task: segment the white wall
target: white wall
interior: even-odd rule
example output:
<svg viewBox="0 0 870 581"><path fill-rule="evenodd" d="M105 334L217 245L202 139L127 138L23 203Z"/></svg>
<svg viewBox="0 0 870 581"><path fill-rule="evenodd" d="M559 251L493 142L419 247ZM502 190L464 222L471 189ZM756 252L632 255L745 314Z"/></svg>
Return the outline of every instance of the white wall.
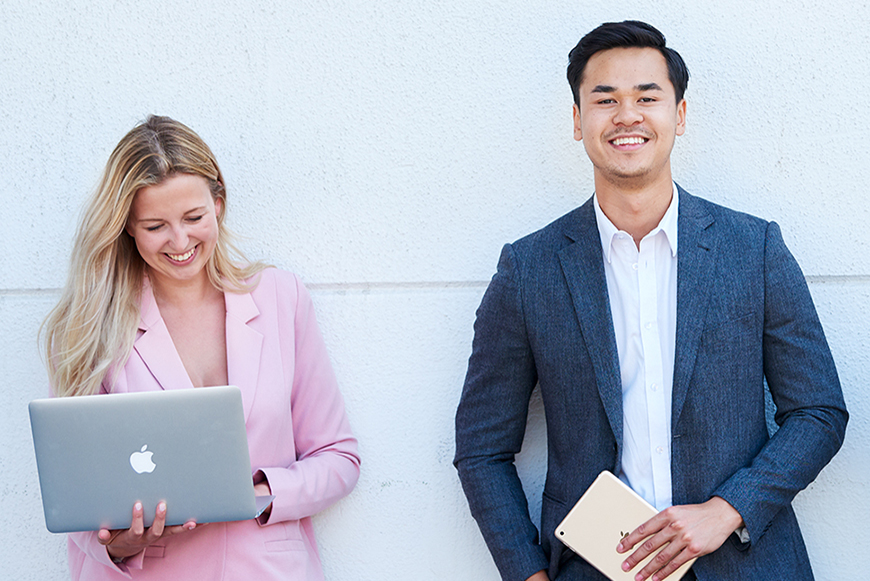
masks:
<svg viewBox="0 0 870 581"><path fill-rule="evenodd" d="M856 579L863 570L854 547L870 504L870 462L868 458L870 299L866 126L870 9L866 2L821 3L804 0L721 3L714 8L695 1L594 3L582 2L349 0L124 2L4 0L0 28L0 331L0 494L0 579L65 579L64 539L45 532L25 404L48 390L36 345L37 329L63 283L76 218L110 151L125 132L150 112L171 115L196 129L217 153L229 185L229 218L249 255L298 272L311 288L363 455L363 474L355 493L315 519L328 577L334 581L389 579L497 579L496 571L470 516L452 465L452 421L470 348L474 313L503 244L540 227L584 201L592 192L590 164L571 136L571 95L564 77L567 53L581 35L603 21L642 18L662 29L690 66L688 130L673 155L676 179L693 193L777 221L807 275L839 368L852 419L844 449L796 503L818 580ZM534 400L527 445L519 461L534 511L539 510L545 460L542 407Z"/></svg>

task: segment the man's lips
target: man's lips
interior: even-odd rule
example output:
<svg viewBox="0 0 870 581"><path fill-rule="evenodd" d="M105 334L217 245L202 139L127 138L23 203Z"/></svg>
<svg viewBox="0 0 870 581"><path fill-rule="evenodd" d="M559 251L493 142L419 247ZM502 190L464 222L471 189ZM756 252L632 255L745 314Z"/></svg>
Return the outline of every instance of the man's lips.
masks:
<svg viewBox="0 0 870 581"><path fill-rule="evenodd" d="M610 143L616 146L635 145L641 145L647 142L649 140L647 138L640 136L622 136L610 140Z"/></svg>

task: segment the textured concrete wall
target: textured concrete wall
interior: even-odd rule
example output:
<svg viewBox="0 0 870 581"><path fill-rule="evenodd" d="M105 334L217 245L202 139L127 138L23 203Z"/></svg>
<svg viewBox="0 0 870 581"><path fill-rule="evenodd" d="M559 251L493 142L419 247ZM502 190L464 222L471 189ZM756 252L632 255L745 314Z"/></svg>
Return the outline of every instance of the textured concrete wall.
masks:
<svg viewBox="0 0 870 581"><path fill-rule="evenodd" d="M674 151L675 177L690 192L777 221L807 275L834 353L853 417L843 451L796 503L818 579L856 579L862 573L854 546L870 502L868 359L870 282L866 252L870 239L864 177L870 160L863 143L870 9L866 2L704 2L432 1L238 1L122 2L6 0L0 20L0 375L4 383L0 396L0 579L64 579L64 540L45 532L26 411L26 402L47 393L46 378L36 347L36 331L63 283L76 218L114 144L150 111L177 117L199 131L220 159L229 185L229 217L248 254L298 272L311 288L364 458L362 478L355 493L315 519L327 573L332 581L388 579L497 579L497 574L468 511L452 466L452 421L470 348L474 313L503 243L538 228L584 201L592 192L590 163L571 137L570 94L563 75L568 51L585 31L604 21L637 17L658 25L690 64L688 130ZM535 512L539 509L545 459L542 406L533 400L527 444L518 462Z"/></svg>

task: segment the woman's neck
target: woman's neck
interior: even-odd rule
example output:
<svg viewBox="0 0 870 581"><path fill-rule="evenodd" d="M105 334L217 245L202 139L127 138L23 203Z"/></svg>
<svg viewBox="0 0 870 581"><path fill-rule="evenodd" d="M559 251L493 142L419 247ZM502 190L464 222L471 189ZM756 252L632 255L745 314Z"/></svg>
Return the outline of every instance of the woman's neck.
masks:
<svg viewBox="0 0 870 581"><path fill-rule="evenodd" d="M223 294L220 290L214 287L204 271L201 276L188 280L165 279L148 272L154 296L158 306L168 305L180 306L192 304L200 304L215 299Z"/></svg>

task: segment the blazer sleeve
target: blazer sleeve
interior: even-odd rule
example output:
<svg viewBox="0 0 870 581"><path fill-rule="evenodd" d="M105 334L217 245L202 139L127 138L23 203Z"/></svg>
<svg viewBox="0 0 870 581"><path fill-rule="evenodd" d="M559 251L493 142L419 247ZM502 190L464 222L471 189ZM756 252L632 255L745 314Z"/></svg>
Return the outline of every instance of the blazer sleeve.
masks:
<svg viewBox="0 0 870 581"><path fill-rule="evenodd" d="M328 507L349 493L358 481L360 461L357 449L357 441L351 431L343 402L324 342L317 325L312 302L307 289L293 276L296 297L295 306L288 301L279 305L279 322L290 321L294 332L294 361L291 398L291 412L296 461L285 467L267 467L261 468L275 497L270 515L261 521L261 525L308 517Z"/></svg>
<svg viewBox="0 0 870 581"><path fill-rule="evenodd" d="M474 339L463 391L456 415L456 452L454 461L473 516L476 520L503 579L520 581L549 566L538 540L538 532L530 519L527 501L514 462L515 454L520 451L524 435L530 397L538 378L523 313L521 279L512 245L503 248L497 271L485 293L474 324Z"/></svg>
<svg viewBox="0 0 870 581"><path fill-rule="evenodd" d="M749 465L739 470L714 493L729 502L742 515L752 543L760 539L778 512L792 501L795 495L813 480L839 449L843 441L848 417L836 369L804 277L796 261L786 247L777 224L769 223L766 232L764 259L764 316L762 346L764 374L776 407L775 420L779 428Z"/></svg>

